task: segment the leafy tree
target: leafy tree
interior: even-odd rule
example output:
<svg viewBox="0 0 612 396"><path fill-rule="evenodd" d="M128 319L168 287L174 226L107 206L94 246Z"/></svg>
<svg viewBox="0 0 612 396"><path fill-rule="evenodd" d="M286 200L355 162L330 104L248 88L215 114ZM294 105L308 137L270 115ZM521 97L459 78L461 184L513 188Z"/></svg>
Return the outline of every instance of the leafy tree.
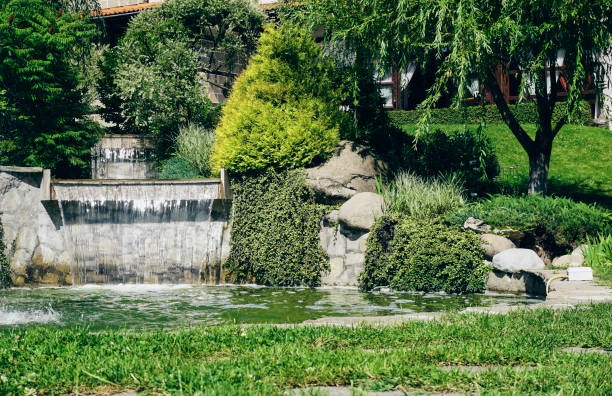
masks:
<svg viewBox="0 0 612 396"><path fill-rule="evenodd" d="M223 108L221 120L216 130L217 136L211 160L214 173L222 167L237 173L259 172L268 169L288 169L306 166L324 158L333 150L339 139L339 131L346 122L345 115L340 109L340 98L332 80L328 78L329 64L320 61L321 48L316 44L309 32L286 28L277 30L269 26L261 36L257 54L253 56L247 68L236 81L231 95Z"/></svg>
<svg viewBox="0 0 612 396"><path fill-rule="evenodd" d="M107 121L123 124L125 130L134 133L152 133L158 136L158 143L162 157L166 155L180 126L190 123L209 128L215 124L217 113L207 96L212 86L228 91L236 75L254 50L263 24L263 13L248 0L170 0L153 9L142 12L132 20L117 49L107 51L100 65L104 79L98 83L101 98L107 110L103 115ZM120 99L120 114L115 110Z"/></svg>
<svg viewBox="0 0 612 396"><path fill-rule="evenodd" d="M78 84L79 68L76 61L77 55L96 36L96 28L85 15L65 12L53 3L42 0L9 0L0 4L0 124L3 128L0 144L0 161L8 164L45 167L53 169L55 174L62 177L83 175L89 163L88 159L90 147L94 144L98 136L98 129L94 122L85 119L90 109L83 99L83 91Z"/></svg>
<svg viewBox="0 0 612 396"><path fill-rule="evenodd" d="M382 0L374 2L363 0L307 0L300 3L304 9L322 21L335 20L335 37L345 42L347 50L353 50L350 45L359 44L369 49L371 54L379 57L384 64L405 67L407 63L421 60L433 53L441 61L436 80L421 107L430 108L445 94L454 94L456 106L460 106L468 93L467 87L471 78L479 78L491 93L504 121L528 155L530 163L529 193L545 194L553 140L562 128L575 114L581 94L581 90L600 67L601 55L610 52L610 35L612 31L612 0L581 1L577 0ZM534 137L530 136L516 118L511 107L505 101L494 70L500 67L518 67L522 98L528 91L533 91L539 114L539 123ZM558 72L563 76L567 87L566 100L560 103ZM566 54L563 70L556 62L560 50ZM556 106L563 106L562 116L558 119L551 117ZM450 81L455 88L453 92L447 92Z"/></svg>

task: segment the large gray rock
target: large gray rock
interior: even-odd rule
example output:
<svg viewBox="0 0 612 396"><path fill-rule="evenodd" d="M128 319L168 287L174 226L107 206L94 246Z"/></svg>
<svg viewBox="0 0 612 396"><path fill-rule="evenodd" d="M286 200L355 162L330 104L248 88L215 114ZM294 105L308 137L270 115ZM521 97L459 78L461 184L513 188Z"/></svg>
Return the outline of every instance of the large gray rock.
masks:
<svg viewBox="0 0 612 396"><path fill-rule="evenodd" d="M492 262L494 269L505 272L513 273L517 273L523 270L536 270L545 268L545 264L533 250L527 249L514 248L512 249L504 250L494 256Z"/></svg>
<svg viewBox="0 0 612 396"><path fill-rule="evenodd" d="M572 255L565 255L557 257L552 260L552 266L562 268L573 267L578 267L583 265L584 259L581 255L576 255L570 254Z"/></svg>
<svg viewBox="0 0 612 396"><path fill-rule="evenodd" d="M485 249L485 253L486 257L490 259L500 252L510 249L516 248L516 245L509 239L499 235L493 234L481 234L480 237L482 241L481 246Z"/></svg>
<svg viewBox="0 0 612 396"><path fill-rule="evenodd" d="M370 229L378 217L382 214L383 200L381 196L375 193L369 192L363 192L355 195L341 206L339 213L338 219L341 224L351 229L366 230Z"/></svg>
<svg viewBox="0 0 612 396"><path fill-rule="evenodd" d="M376 158L368 148L347 140L340 142L330 159L317 167L307 169L307 184L326 202L340 202L348 200L356 194L362 192L376 192L376 177L387 172L387 165L382 161Z"/></svg>

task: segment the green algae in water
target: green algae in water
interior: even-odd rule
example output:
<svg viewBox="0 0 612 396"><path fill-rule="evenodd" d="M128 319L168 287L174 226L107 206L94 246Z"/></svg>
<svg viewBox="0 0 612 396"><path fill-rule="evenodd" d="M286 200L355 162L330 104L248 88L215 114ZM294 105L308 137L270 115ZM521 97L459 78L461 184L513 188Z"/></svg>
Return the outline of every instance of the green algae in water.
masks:
<svg viewBox="0 0 612 396"><path fill-rule="evenodd" d="M114 328L134 329L217 324L298 323L306 320L332 316L368 316L460 310L476 306L531 304L542 301L523 296L484 294L459 295L386 292L363 293L351 288L270 288L247 286L144 285L88 285L80 287L0 290L0 329L36 325L59 326L87 326L93 329Z"/></svg>

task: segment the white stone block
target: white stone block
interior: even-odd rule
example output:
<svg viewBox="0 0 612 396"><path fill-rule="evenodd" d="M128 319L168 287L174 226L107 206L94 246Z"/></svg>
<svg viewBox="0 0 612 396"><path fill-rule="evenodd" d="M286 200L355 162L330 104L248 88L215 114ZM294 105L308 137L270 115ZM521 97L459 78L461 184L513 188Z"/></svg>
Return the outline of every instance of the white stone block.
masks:
<svg viewBox="0 0 612 396"><path fill-rule="evenodd" d="M568 275L568 279L571 281L589 281L593 280L593 273L591 267L571 267L567 269Z"/></svg>

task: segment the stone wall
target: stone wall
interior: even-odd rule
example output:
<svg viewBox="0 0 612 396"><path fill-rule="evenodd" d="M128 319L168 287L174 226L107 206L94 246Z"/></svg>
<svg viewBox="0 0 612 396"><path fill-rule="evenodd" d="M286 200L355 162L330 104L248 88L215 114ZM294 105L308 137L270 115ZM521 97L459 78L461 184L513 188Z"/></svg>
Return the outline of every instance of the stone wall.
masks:
<svg viewBox="0 0 612 396"><path fill-rule="evenodd" d="M58 223L61 219L59 211L50 204L49 193L48 173L39 168L0 167L0 204L1 220L3 225L5 242L9 251L7 254L13 271L12 278L15 285L20 286L29 283L52 285L71 284L72 280L70 273L75 260L71 253L72 248L64 239Z"/></svg>
<svg viewBox="0 0 612 396"><path fill-rule="evenodd" d="M128 135L105 135L92 149L92 179L147 179L156 177L156 172L152 158L154 146L154 139L150 136Z"/></svg>
<svg viewBox="0 0 612 396"><path fill-rule="evenodd" d="M339 211L335 210L323 218L320 225L320 244L330 256L330 270L322 273L322 284L332 286L358 286L359 275L363 269L364 265L367 237L368 239L369 233L365 230L361 230L351 229L347 227L338 220L339 215Z"/></svg>

